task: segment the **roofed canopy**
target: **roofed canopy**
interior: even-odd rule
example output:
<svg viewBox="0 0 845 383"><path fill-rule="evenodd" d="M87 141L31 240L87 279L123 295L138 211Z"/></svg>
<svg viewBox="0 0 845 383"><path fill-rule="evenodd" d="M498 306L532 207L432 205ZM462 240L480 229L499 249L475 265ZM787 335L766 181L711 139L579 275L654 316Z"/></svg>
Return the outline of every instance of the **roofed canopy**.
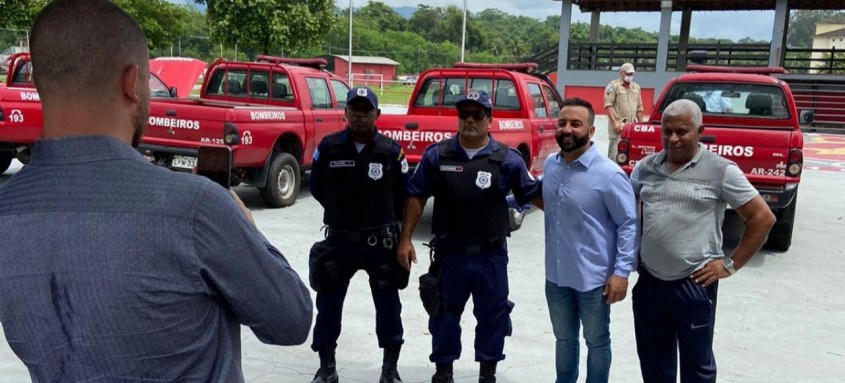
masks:
<svg viewBox="0 0 845 383"><path fill-rule="evenodd" d="M686 9L690 9L694 11L737 11L760 10L775 10L777 0L733 0L729 1L721 0L672 0L673 11L680 11ZM578 5L582 12L591 12L595 11L604 12L660 12L663 1L657 0L572 0L573 4ZM789 9L830 10L845 9L845 1L841 0L787 0Z"/></svg>

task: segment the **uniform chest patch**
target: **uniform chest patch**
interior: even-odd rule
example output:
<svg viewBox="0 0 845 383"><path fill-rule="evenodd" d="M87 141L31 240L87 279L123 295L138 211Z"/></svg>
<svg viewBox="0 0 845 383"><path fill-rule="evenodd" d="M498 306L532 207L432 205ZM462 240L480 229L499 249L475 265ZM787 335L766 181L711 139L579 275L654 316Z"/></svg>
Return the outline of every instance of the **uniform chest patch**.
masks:
<svg viewBox="0 0 845 383"><path fill-rule="evenodd" d="M379 163L370 163L369 166L368 176L372 179L374 180L378 180L382 178L383 176L383 164Z"/></svg>
<svg viewBox="0 0 845 383"><path fill-rule="evenodd" d="M355 167L355 161L353 160L341 160L339 161L330 161L329 167L332 168L354 167Z"/></svg>
<svg viewBox="0 0 845 383"><path fill-rule="evenodd" d="M443 172L455 172L459 173L463 172L463 168L462 166L450 165L441 165L440 167L440 171Z"/></svg>
<svg viewBox="0 0 845 383"><path fill-rule="evenodd" d="M488 172L479 171L477 174L476 183L477 186L481 189L486 189L490 187L492 174Z"/></svg>

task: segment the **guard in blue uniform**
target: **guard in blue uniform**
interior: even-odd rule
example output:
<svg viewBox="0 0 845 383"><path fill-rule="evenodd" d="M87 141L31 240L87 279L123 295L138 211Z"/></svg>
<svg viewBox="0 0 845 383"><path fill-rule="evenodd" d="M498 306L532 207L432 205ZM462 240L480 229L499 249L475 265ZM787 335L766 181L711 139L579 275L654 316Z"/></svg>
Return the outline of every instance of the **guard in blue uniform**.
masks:
<svg viewBox="0 0 845 383"><path fill-rule="evenodd" d="M315 244L311 256L311 285L317 291L316 306L318 311L313 336L312 349L320 354L320 367L312 383L338 382L335 358L335 351L341 328L342 309L349 282L356 271L363 269L369 274L369 281L376 310L376 331L379 347L385 349L380 383L402 383L397 371L397 363L403 339L403 327L401 321L401 305L397 289L406 287L409 273L396 262L395 253L398 240L399 226L407 196L408 164L398 143L376 131L375 122L380 113L376 94L368 87L352 88L348 93L345 114L348 124L347 129L324 138L315 152L310 184L311 194L324 206L324 222L326 226L326 240Z"/></svg>
<svg viewBox="0 0 845 383"><path fill-rule="evenodd" d="M452 363L461 356L460 319L469 296L473 296L474 314L478 323L475 336L475 360L480 362L479 382L495 382L496 363L503 359L504 338L511 334L510 313L514 304L508 300L507 253L506 239L510 231L507 196L512 191L519 205L542 199L540 183L531 176L518 152L495 140L487 132L492 119L492 106L485 91L472 91L457 101L458 119L458 133L455 137L430 145L426 150L409 183L409 195L397 257L400 264L409 269L411 262L417 262L411 239L428 197L434 197L432 228L439 283L436 288L437 304L427 302L421 276L421 296L430 315L429 328L433 338L430 360L436 364L437 370L431 382L453 382Z"/></svg>

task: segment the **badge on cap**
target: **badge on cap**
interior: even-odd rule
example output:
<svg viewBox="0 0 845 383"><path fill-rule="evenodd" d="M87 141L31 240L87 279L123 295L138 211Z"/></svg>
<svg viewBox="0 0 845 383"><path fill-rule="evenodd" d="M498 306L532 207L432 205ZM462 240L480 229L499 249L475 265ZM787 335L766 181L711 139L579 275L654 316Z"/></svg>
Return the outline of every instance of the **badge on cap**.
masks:
<svg viewBox="0 0 845 383"><path fill-rule="evenodd" d="M358 89L357 90L357 96L366 97L368 96L368 90L365 88L360 88Z"/></svg>
<svg viewBox="0 0 845 383"><path fill-rule="evenodd" d="M473 100L477 100L481 97L480 96L479 92L475 91L472 91L467 94L467 99Z"/></svg>

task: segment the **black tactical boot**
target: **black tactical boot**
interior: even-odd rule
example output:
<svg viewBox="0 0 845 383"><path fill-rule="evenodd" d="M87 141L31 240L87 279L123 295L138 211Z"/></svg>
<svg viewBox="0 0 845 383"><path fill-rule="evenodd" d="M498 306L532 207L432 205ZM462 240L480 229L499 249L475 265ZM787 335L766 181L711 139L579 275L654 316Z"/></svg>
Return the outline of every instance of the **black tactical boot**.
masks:
<svg viewBox="0 0 845 383"><path fill-rule="evenodd" d="M446 364L436 364L436 371L432 378L432 383L454 383L453 374L453 366L451 362Z"/></svg>
<svg viewBox="0 0 845 383"><path fill-rule="evenodd" d="M496 383L496 378L495 378L497 362L495 361L480 361L480 366L479 383Z"/></svg>
<svg viewBox="0 0 845 383"><path fill-rule="evenodd" d="M389 346L384 348L384 352L382 372L379 383L403 383L397 371L397 365L401 347L401 345L396 345L394 346Z"/></svg>
<svg viewBox="0 0 845 383"><path fill-rule="evenodd" d="M335 350L323 350L319 351L320 363L320 367L316 373L314 378L311 383L338 383L339 380L336 369Z"/></svg>

